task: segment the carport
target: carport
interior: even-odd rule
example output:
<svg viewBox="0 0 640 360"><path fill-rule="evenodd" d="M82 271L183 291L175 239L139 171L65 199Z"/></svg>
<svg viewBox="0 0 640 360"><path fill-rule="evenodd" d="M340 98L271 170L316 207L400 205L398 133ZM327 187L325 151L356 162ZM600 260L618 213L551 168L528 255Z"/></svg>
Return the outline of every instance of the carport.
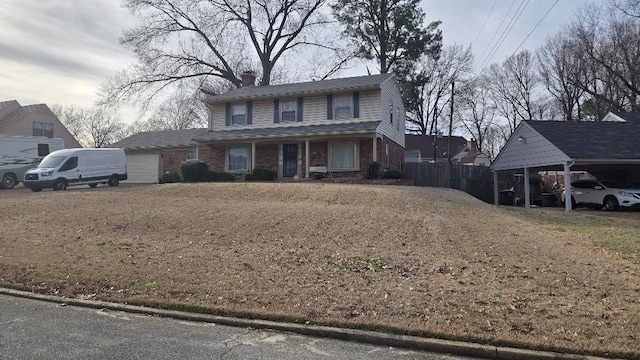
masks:
<svg viewBox="0 0 640 360"><path fill-rule="evenodd" d="M525 208L531 208L529 179L531 171L563 171L565 180L565 193L571 193L570 177L571 171L586 171L599 178L613 179L628 182L640 182L640 120L634 117L627 120L617 117L616 121L522 121L500 152L491 166L494 176L494 204L498 206L498 171L524 169L524 178ZM571 201L565 201L565 212L572 212Z"/></svg>

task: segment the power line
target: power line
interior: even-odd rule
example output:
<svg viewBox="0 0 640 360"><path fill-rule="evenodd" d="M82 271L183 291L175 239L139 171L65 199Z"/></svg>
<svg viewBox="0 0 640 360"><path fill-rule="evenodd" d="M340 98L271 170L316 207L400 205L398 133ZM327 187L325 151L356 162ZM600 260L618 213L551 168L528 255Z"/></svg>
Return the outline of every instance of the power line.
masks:
<svg viewBox="0 0 640 360"><path fill-rule="evenodd" d="M494 0L494 2L483 24L477 36L474 41L473 41L471 46L473 47L479 38L485 27L494 9L497 2L497 0Z"/></svg>
<svg viewBox="0 0 640 360"><path fill-rule="evenodd" d="M479 64L483 62L479 61L484 57L484 55L489 48L495 37L502 26L502 25L506 19L509 14L515 3L516 2L512 2L511 5L505 15L502 19L499 25L494 32L494 33L488 43L484 50L478 59Z"/></svg>
<svg viewBox="0 0 640 360"><path fill-rule="evenodd" d="M512 55L512 56L517 53L517 52L530 36L537 28L546 17L551 11L559 1L560 0L556 0L544 15L538 22L525 38L518 46L514 51Z"/></svg>
<svg viewBox="0 0 640 360"><path fill-rule="evenodd" d="M518 8L512 17L509 23L501 35L498 42L494 46L491 50L489 55L482 64L481 69L488 65L493 57L497 52L500 48L515 25L521 16L531 0L523 0Z"/></svg>

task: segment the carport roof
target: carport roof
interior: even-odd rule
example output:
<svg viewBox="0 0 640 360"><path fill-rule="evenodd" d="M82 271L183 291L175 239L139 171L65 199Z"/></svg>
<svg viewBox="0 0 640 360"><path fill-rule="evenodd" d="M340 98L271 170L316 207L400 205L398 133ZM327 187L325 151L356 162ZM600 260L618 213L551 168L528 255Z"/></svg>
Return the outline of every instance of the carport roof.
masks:
<svg viewBox="0 0 640 360"><path fill-rule="evenodd" d="M570 158L575 159L640 159L640 121L618 122L611 122L593 121L587 122L565 121L526 121L533 129L548 140Z"/></svg>
<svg viewBox="0 0 640 360"><path fill-rule="evenodd" d="M196 129L166 130L156 131L140 132L112 144L108 147L120 148L127 150L137 150L154 149L171 148L195 146L194 138L203 134L207 133L208 129L204 128L198 128Z"/></svg>
<svg viewBox="0 0 640 360"><path fill-rule="evenodd" d="M243 128L243 129L208 132L193 139L199 142L228 141L239 140L304 136L336 135L347 134L359 134L377 131L376 130L381 121L370 121L366 122L361 122L337 124L326 124L295 126L285 126L266 128Z"/></svg>

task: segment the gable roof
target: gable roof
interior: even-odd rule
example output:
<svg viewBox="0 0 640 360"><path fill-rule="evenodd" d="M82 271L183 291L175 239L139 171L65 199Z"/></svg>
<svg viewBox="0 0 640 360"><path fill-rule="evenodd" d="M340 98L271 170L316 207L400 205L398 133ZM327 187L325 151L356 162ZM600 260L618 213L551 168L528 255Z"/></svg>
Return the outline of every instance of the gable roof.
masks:
<svg viewBox="0 0 640 360"><path fill-rule="evenodd" d="M296 83L277 85L243 87L235 90L220 94L206 96L204 101L211 104L234 100L275 97L293 96L297 96L305 94L318 94L345 91L366 90L379 89L382 84L387 81L394 78L394 74L378 74L372 75L343 78L315 81Z"/></svg>
<svg viewBox="0 0 640 360"><path fill-rule="evenodd" d="M575 159L640 159L640 121L618 122L592 121L579 122L575 121L525 121L528 125L548 140L570 158Z"/></svg>
<svg viewBox="0 0 640 360"><path fill-rule="evenodd" d="M232 130L209 132L195 138L195 140L200 142L228 140L236 140L256 138L272 138L293 136L347 134L353 134L375 132L381 121L369 121L367 122L344 123L338 124L322 124L316 125L294 126L266 128L247 128Z"/></svg>
<svg viewBox="0 0 640 360"><path fill-rule="evenodd" d="M615 114L624 120L630 122L636 122L640 123L640 112L616 112Z"/></svg>
<svg viewBox="0 0 640 360"><path fill-rule="evenodd" d="M434 147L434 135L425 135L405 134L405 147L406 151L413 150L420 150L422 159L433 159ZM467 141L464 137L458 136L444 136L438 135L435 139L437 147L436 158L439 159L444 159L448 158L447 152L449 137L451 140L451 155L452 157L466 148Z"/></svg>
<svg viewBox="0 0 640 360"><path fill-rule="evenodd" d="M130 150L157 149L195 146L196 144L192 139L208 132L207 128L198 128L194 129L167 130L140 132L114 143L107 147L120 148Z"/></svg>

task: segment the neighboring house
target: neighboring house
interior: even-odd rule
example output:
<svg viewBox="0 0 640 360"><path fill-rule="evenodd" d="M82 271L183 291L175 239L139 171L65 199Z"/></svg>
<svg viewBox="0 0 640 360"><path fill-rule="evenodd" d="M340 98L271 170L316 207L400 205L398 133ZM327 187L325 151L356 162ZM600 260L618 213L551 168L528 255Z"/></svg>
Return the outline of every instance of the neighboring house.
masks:
<svg viewBox="0 0 640 360"><path fill-rule="evenodd" d="M623 120L611 121L523 121L516 129L490 167L494 172L494 185L495 203L498 204L498 180L497 171L507 170L524 169L524 178L529 178L530 171L563 171L565 180L570 178L572 171L586 171L600 179L614 179L629 183L640 183L640 122L637 112L633 115L625 114L626 118L610 113L605 118L615 115ZM530 191L527 187L528 182L525 181L525 207L529 206ZM565 205L567 212L571 210L570 203ZM567 181L565 186L570 192L570 185Z"/></svg>
<svg viewBox="0 0 640 360"><path fill-rule="evenodd" d="M640 112L609 112L602 120L602 121L625 122L633 122L640 123Z"/></svg>
<svg viewBox="0 0 640 360"><path fill-rule="evenodd" d="M479 151L476 144L475 140L469 140L466 145L464 149L452 157L451 162L456 163L474 166L490 166L491 162L490 157L486 154Z"/></svg>
<svg viewBox="0 0 640 360"><path fill-rule="evenodd" d="M60 121L54 113L44 104L39 104L26 106L22 106L15 100L0 102L0 134L31 136L43 136L51 138L63 138L65 148L77 148L82 147L79 143Z"/></svg>
<svg viewBox="0 0 640 360"><path fill-rule="evenodd" d="M159 183L163 173L177 171L180 163L187 160L205 159L209 158L209 146L199 146L193 139L208 132L206 128L198 129L169 130L141 132L107 146L125 149L128 175L127 183Z"/></svg>
<svg viewBox="0 0 640 360"><path fill-rule="evenodd" d="M359 176L365 173L368 165L375 160L384 168L400 169L405 153L405 111L397 82L393 74L384 74L279 85L254 86L255 76L249 71L242 75L243 87L223 94L210 94L204 99L209 111L209 131L194 138L198 143L209 148L208 156L201 159L208 162L212 170L239 173L249 172L256 168L267 168L277 172L278 178L309 177L310 171L325 168L335 177Z"/></svg>
<svg viewBox="0 0 640 360"><path fill-rule="evenodd" d="M453 159L455 155L463 151L467 148L468 141L463 137L459 136L423 135L406 134L405 137L405 148L408 155L406 159L409 162L446 162ZM451 157L448 156L448 149L451 148Z"/></svg>

